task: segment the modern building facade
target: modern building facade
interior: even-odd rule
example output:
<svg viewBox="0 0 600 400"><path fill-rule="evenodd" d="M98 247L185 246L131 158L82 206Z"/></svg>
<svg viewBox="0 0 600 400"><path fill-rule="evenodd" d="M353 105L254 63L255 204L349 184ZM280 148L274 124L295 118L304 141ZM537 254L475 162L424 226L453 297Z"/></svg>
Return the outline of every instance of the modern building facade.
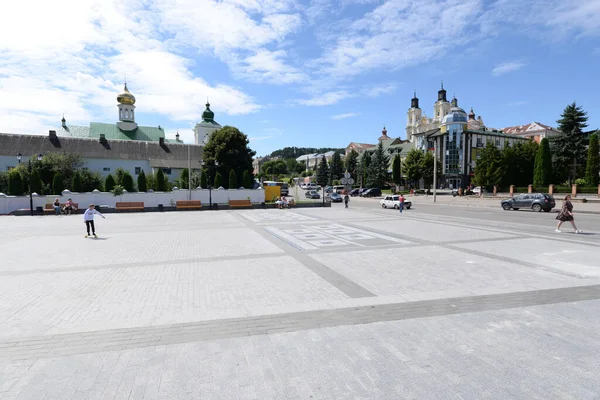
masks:
<svg viewBox="0 0 600 400"><path fill-rule="evenodd" d="M501 150L506 146L511 146L520 141L530 140L527 138L506 134L498 130L484 128L474 129L478 126L472 123L469 129L469 121L474 120L474 113L467 114L463 109L458 106L458 102L455 97L451 103L451 107L442 120L439 128L434 128L424 132L413 134L415 147L423 151L435 151L438 159L442 165L443 180L449 188L467 187L471 182L480 152L487 144L491 143Z"/></svg>

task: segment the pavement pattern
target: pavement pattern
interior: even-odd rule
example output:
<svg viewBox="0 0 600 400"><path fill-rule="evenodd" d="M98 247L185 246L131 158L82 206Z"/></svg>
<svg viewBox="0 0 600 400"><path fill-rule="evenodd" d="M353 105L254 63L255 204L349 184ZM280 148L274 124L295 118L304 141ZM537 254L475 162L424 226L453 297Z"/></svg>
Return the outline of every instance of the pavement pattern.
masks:
<svg viewBox="0 0 600 400"><path fill-rule="evenodd" d="M337 204L325 209L257 210L114 214L97 222L98 239L84 239L85 228L81 216L3 217L0 222L0 399L600 399L600 317L600 216L585 217L586 235L553 234L553 214L511 213L488 209L463 210L413 201L414 209L403 212L379 208L376 200L353 199L349 210Z"/></svg>

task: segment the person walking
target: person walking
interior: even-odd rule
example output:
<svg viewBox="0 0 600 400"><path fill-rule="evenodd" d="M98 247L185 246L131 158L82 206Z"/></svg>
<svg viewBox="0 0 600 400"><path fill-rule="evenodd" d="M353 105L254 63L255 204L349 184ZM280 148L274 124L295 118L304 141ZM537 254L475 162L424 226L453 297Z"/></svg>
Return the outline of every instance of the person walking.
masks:
<svg viewBox="0 0 600 400"><path fill-rule="evenodd" d="M399 212L402 213L403 211L405 199L403 195L401 193L399 200Z"/></svg>
<svg viewBox="0 0 600 400"><path fill-rule="evenodd" d="M573 206L571 202L571 196L567 195L564 199L561 210L556 218L559 221L555 230L555 232L559 233L563 232L559 229L564 222L569 221L574 229L575 233L582 233L582 230L577 229L574 221L573 212Z"/></svg>
<svg viewBox="0 0 600 400"><path fill-rule="evenodd" d="M86 225L87 233L85 236L86 238L90 236L90 228L91 226L91 230L94 237L97 238L95 231L94 219L94 215L96 214L100 215L104 220L105 218L101 213L96 210L94 205L90 204L88 209L85 210L84 215L84 221Z"/></svg>
<svg viewBox="0 0 600 400"><path fill-rule="evenodd" d="M349 195L346 193L344 197L345 208L348 208L349 202Z"/></svg>

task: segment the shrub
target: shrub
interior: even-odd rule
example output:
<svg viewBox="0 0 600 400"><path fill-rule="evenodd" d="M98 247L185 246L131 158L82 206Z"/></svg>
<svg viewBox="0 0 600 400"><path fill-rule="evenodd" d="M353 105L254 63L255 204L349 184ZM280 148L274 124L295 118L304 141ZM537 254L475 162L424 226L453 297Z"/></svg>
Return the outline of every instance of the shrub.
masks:
<svg viewBox="0 0 600 400"><path fill-rule="evenodd" d="M252 189L253 187L252 179L249 171L245 170L243 174L243 186L247 189Z"/></svg>
<svg viewBox="0 0 600 400"><path fill-rule="evenodd" d="M8 186L8 191L10 195L16 195L14 196L23 195L23 184L21 176L19 172L15 170L11 170L9 173Z"/></svg>
<svg viewBox="0 0 600 400"><path fill-rule="evenodd" d="M81 178L79 171L75 171L73 175L72 181L71 190L75 192L83 192L83 190Z"/></svg>
<svg viewBox="0 0 600 400"><path fill-rule="evenodd" d="M137 179L138 189L141 192L147 192L147 183L145 173L142 169L139 174Z"/></svg>
<svg viewBox="0 0 600 400"><path fill-rule="evenodd" d="M205 170L203 170L201 171L200 182L200 186L202 189L206 189L208 187L207 184L207 175Z"/></svg>
<svg viewBox="0 0 600 400"><path fill-rule="evenodd" d="M119 185L115 185L113 189L111 190L111 194L112 192L114 196L120 196L124 194L124 190L125 190L123 186Z"/></svg>
<svg viewBox="0 0 600 400"><path fill-rule="evenodd" d="M217 188L221 187L222 185L222 175L219 173L221 172L216 172L214 182L214 187Z"/></svg>
<svg viewBox="0 0 600 400"><path fill-rule="evenodd" d="M0 193L7 193L8 191L8 179L9 181L8 173L6 172L0 172Z"/></svg>
<svg viewBox="0 0 600 400"><path fill-rule="evenodd" d="M130 173L126 171L125 172L122 176L121 181L121 186L123 186L125 190L129 192L133 192L134 190L134 184L133 179Z"/></svg>
<svg viewBox="0 0 600 400"><path fill-rule="evenodd" d="M158 191L163 191L161 192L167 191L167 186L165 181L165 177L163 171L159 169L156 175L155 190Z"/></svg>
<svg viewBox="0 0 600 400"><path fill-rule="evenodd" d="M237 187L237 178L234 170L232 168L229 173L229 182L228 188L231 189L236 189Z"/></svg>
<svg viewBox="0 0 600 400"><path fill-rule="evenodd" d="M62 176L60 173L56 173L53 178L52 187L53 194L61 194L64 189L64 184Z"/></svg>
<svg viewBox="0 0 600 400"><path fill-rule="evenodd" d="M116 184L116 183L112 175L110 173L106 178L104 187L105 191L110 192L112 191Z"/></svg>
<svg viewBox="0 0 600 400"><path fill-rule="evenodd" d="M42 194L42 182L39 171L36 167L32 171L30 179L30 188L32 193Z"/></svg>

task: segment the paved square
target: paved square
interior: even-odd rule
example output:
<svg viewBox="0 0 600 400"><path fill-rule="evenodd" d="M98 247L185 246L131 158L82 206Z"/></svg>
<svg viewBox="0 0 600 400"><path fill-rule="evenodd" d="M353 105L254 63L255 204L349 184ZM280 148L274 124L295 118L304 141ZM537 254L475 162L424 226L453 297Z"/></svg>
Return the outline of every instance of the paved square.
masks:
<svg viewBox="0 0 600 400"><path fill-rule="evenodd" d="M600 397L600 335L600 263L600 237L591 228L588 235L550 236L549 216L477 210L473 218L453 217L452 210L415 207L404 213L380 209L374 200L352 200L350 210L338 205L321 209L211 211L132 214L110 214L96 223L100 239L84 239L82 216L0 217L0 399L550 399L559 398L596 399ZM524 220L519 225L498 221L499 216ZM586 224L600 223L600 218L590 217Z"/></svg>

